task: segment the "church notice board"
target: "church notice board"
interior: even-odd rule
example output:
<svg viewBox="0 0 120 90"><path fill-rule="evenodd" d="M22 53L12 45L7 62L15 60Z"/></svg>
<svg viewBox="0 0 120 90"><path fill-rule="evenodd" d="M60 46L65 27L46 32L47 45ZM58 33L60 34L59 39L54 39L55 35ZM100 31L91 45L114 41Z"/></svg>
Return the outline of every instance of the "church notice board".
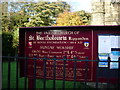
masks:
<svg viewBox="0 0 120 90"><path fill-rule="evenodd" d="M60 26L55 27L51 27L47 26L49 27L38 27L20 28L20 34L19 52L19 56L32 58L35 56L37 56L37 58L42 58L45 56L47 56L47 58L52 58L55 56L59 59L63 59L64 55L65 57L66 55L67 59L74 59L74 57L76 57L80 60L85 60L87 56L90 61L89 63L88 61L87 77L87 81L94 82L92 81L96 81L96 73L97 68L103 68L95 65L97 65L97 62L93 62L93 60L96 60L99 55L98 50L98 38L99 34L116 34L120 33L119 29L120 27L118 26L65 26L60 27ZM85 74L86 62L84 61L77 61L76 68L76 81L85 81ZM66 75L65 80L69 80L70 81L74 80L74 61L66 61ZM46 79L53 79L53 68L54 70L53 64L53 60L47 60L46 65ZM56 65L56 79L59 80L63 80L63 61L61 61L57 60ZM44 76L43 60L37 60L36 73L36 77L42 79ZM34 68L33 60L28 60L28 65L27 69L28 73L27 74L28 78L33 78L33 74L34 72L33 68ZM21 60L20 66L21 76L24 76L24 60ZM115 65L113 65L113 68L115 68ZM112 31L114 28L114 32ZM109 54L109 49L108 52Z"/></svg>

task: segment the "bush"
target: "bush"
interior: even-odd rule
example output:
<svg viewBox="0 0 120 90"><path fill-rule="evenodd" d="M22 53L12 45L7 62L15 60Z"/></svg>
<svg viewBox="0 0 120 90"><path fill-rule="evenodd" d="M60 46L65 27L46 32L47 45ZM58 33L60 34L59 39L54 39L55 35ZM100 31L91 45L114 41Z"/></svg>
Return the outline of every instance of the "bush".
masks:
<svg viewBox="0 0 120 90"><path fill-rule="evenodd" d="M4 56L8 56L9 55L14 56L15 54L16 48L13 48L13 34L10 32L3 32L2 35L2 55Z"/></svg>

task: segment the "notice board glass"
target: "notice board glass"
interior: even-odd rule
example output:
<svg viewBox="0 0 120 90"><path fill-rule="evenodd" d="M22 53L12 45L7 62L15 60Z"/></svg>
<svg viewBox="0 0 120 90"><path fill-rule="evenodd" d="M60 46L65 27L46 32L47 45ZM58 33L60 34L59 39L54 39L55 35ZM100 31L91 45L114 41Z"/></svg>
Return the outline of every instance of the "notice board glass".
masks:
<svg viewBox="0 0 120 90"><path fill-rule="evenodd" d="M115 34L113 35L98 35L98 56L100 61L102 61L102 63L99 63L99 67L102 67L111 66L108 68L113 69L118 69L119 67L119 63L118 62L120 55L120 35ZM110 57L110 65L104 65L106 66L102 65L103 64L108 60L108 57ZM115 66L117 67L112 67ZM104 60L105 62L103 62ZM107 64L109 64L108 62Z"/></svg>

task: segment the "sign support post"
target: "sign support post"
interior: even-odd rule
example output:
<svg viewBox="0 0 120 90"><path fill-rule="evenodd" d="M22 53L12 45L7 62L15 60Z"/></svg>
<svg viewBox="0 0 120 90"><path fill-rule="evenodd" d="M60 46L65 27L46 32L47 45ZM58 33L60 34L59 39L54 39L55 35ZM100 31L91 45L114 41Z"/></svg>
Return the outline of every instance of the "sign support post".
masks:
<svg viewBox="0 0 120 90"><path fill-rule="evenodd" d="M34 79L32 78L28 78L28 86L29 90L30 88L34 88Z"/></svg>

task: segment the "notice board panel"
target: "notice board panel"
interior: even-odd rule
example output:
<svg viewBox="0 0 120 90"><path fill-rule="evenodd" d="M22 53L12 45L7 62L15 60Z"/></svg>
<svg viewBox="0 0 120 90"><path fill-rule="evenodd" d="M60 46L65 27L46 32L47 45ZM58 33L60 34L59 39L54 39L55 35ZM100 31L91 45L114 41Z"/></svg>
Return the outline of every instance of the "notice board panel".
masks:
<svg viewBox="0 0 120 90"><path fill-rule="evenodd" d="M35 56L37 56L37 58L42 58L45 56L48 58L54 58L55 55L57 59L62 59L65 55L67 58L68 59L74 59L74 57L76 57L80 60L85 60L87 56L88 58L89 56L89 60L93 60L92 57L92 46L93 48L92 39L92 30L89 30L87 34L86 31L82 30L77 31L73 30L69 31L70 30L54 30L44 31L40 31L34 30L36 31L26 31L26 37L25 35L26 40L25 44L26 48L25 52L26 56L31 58ZM77 61L77 66L76 64L77 70L76 75L77 80L84 80L85 70L85 62ZM66 80L74 80L74 62L72 61L67 61L66 64ZM54 70L53 64L53 60L47 60L46 70L47 75L46 75L48 79L52 79L53 77L53 68ZM57 61L56 70L56 79L63 79L63 61ZM44 77L43 61L38 60L37 63L37 69L36 74L38 78L42 78ZM90 62L89 65L88 72L89 76L88 77L88 81L90 81L92 80L92 76L93 74L91 73L93 69L93 62ZM33 64L33 60L29 60L28 65L30 72L28 70L28 75L31 76L32 76L33 72L32 73ZM88 34L89 32L89 36Z"/></svg>
<svg viewBox="0 0 120 90"><path fill-rule="evenodd" d="M63 59L64 55L65 57L66 55L67 59L72 59L75 57L76 57L80 60L85 60L86 57L89 57L88 58L91 62L88 63L87 80L91 82L96 81L97 73L98 65L97 67L97 62L93 62L93 60L97 60L98 56L98 51L99 53L98 46L99 46L98 41L98 35L101 34L119 34L120 32L119 30L120 26L61 26L53 27L47 26L49 27L30 27L26 28L24 27L20 28L20 37L19 52L19 56L23 57L27 57L32 58L35 56L37 56L37 58L42 58L45 56L48 58L52 58L55 56L59 59ZM76 68L77 68L76 75L77 76L76 79L78 81L85 81L85 69L86 67L85 62L77 61ZM73 81L74 79L74 74L73 76L74 68L74 62L72 61L67 61L66 64L66 76L65 80L69 80ZM56 79L58 80L62 80L63 78L63 62L57 60L56 64ZM53 79L53 61L51 60L47 60L46 65L47 76L46 79ZM37 78L42 78L44 77L43 72L43 61L37 60L36 75ZM33 71L34 73L33 66L33 60L28 60L28 64L27 71L28 71L27 76L29 77L33 77ZM20 66L21 76L25 76L23 75L24 67L24 60L21 60ZM104 61L107 57L107 54L106 55L102 55L100 56ZM108 63L104 63L104 65L101 65L102 70L103 69L105 65L105 72L106 70L107 64ZM112 68L117 68L114 64L119 65L115 63L111 63ZM98 80L100 81L105 81L103 75L99 73L99 75L102 75L103 79ZM100 52L110 52L109 48L108 50L104 51L100 50ZM105 56L105 58L102 58L102 56ZM107 72L109 69L107 68L108 69Z"/></svg>

